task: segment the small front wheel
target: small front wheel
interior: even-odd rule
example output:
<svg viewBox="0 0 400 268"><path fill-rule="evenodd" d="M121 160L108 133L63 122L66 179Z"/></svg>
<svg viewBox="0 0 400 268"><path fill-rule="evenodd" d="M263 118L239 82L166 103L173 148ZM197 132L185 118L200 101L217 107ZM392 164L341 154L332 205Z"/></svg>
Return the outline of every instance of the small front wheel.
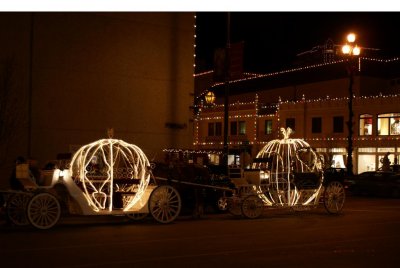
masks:
<svg viewBox="0 0 400 268"><path fill-rule="evenodd" d="M260 217L262 213L263 207L263 203L259 196L255 195L250 195L244 199L241 207L242 211L242 213L246 218L253 219Z"/></svg>
<svg viewBox="0 0 400 268"><path fill-rule="evenodd" d="M49 193L44 192L34 195L29 202L27 208L27 214L29 222L35 227L39 229L48 229L52 227L57 223L60 218L61 212L61 208L60 203L57 198L53 195Z"/></svg>
<svg viewBox="0 0 400 268"><path fill-rule="evenodd" d="M181 199L179 194L177 190L171 186L167 185L163 185L154 189L151 194L149 198L149 211L155 220L161 223L169 223L176 219L180 212L181 208Z"/></svg>
<svg viewBox="0 0 400 268"><path fill-rule="evenodd" d="M241 206L241 199L237 197L232 197L228 199L227 200L227 209L230 214L234 216L240 216L242 215Z"/></svg>
<svg viewBox="0 0 400 268"><path fill-rule="evenodd" d="M28 203L30 199L30 195L22 193L15 193L10 196L7 200L6 205L6 211L7 219L13 224L17 226L25 226L29 225L29 222L26 216L26 210Z"/></svg>
<svg viewBox="0 0 400 268"><path fill-rule="evenodd" d="M344 187L342 183L338 181L332 181L325 187L323 199L324 197L324 205L327 211L332 214L337 214L341 212L345 201L345 191Z"/></svg>

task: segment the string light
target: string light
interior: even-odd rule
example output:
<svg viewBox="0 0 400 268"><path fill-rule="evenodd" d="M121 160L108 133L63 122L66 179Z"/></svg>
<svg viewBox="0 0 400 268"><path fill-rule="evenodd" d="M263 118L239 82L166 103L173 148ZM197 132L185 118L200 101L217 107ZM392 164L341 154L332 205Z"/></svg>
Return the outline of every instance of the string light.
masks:
<svg viewBox="0 0 400 268"><path fill-rule="evenodd" d="M261 120L265 118L276 118L276 125L275 129L278 131L281 124L280 119L281 111L287 109L287 105L294 105L307 103L310 104L317 104L319 108L326 106L326 103L336 103L337 107L347 104L348 97L327 98L307 99L303 93L301 100L293 101L282 101L281 97L278 98L278 103L270 105L261 105L261 109L271 109L274 111L269 114L259 114L258 94L257 94L254 102L239 102L233 103L229 106L237 108L232 110L238 112L243 110L237 110L253 103L254 111L255 112L243 114L231 114L228 119L254 119L254 124L253 133L254 137L250 143L253 144L263 145L268 142L259 139L257 128L260 123L258 120ZM222 145L222 141L218 141L200 142L199 130L201 121L215 121L224 119L222 115L208 116L204 114L213 113L217 107L211 107L209 108L205 108L196 120L196 126L195 145L204 146L218 146ZM387 95L379 94L374 96L362 96L354 98L354 105L364 107L367 105L372 105L374 101L378 101L381 106L381 100L387 100L396 105L400 100L400 94L391 94ZM347 137L341 137L325 135L325 137L319 138L307 138L303 139L311 142L320 141L347 141ZM353 141L379 141L383 139L381 137L358 136L360 137L353 137ZM384 140L392 140L399 141L400 137L396 136L385 137ZM243 145L242 141L228 143L231 145ZM224 106L219 104L218 108L222 108ZM222 114L222 109L220 113Z"/></svg>
<svg viewBox="0 0 400 268"><path fill-rule="evenodd" d="M77 184L82 185L82 192L88 204L94 211L98 212L106 210L113 211L113 204L114 186L117 187L116 191L122 191L125 193L136 193L134 194L125 196L123 200L123 211L130 211L133 206L141 199L150 180L150 173L147 171L150 164L147 158L140 148L132 144L129 144L123 141L109 138L111 139L102 139L84 146L79 149L73 156L69 170L72 180ZM138 179L140 184L130 184L126 183L126 179ZM118 184L118 179L124 179L124 183Z"/></svg>
<svg viewBox="0 0 400 268"><path fill-rule="evenodd" d="M288 138L292 132L290 128L285 129L281 128L280 130L284 138L270 141L261 149L255 158L261 158L270 159L268 168L263 166L267 163L253 163L253 168L265 169L267 168L265 177L268 181L269 186L268 191L264 191L261 186L258 186L258 194L267 205L293 206L298 205L317 205L319 194L322 188L323 180L321 159L317 155L315 151L311 149L308 143L301 139L294 139ZM307 189L299 189L297 185L292 181L293 172L297 172L301 173L308 172L319 174L319 183L317 188ZM299 154L302 152L307 153L310 160L311 159L310 163L304 162Z"/></svg>
<svg viewBox="0 0 400 268"><path fill-rule="evenodd" d="M194 32L193 49L194 53L193 54L193 73L195 73L196 65L196 53L195 55L196 47L196 29L197 25L196 24L197 20L197 16L195 14L194 17L194 23L193 28Z"/></svg>
<svg viewBox="0 0 400 268"><path fill-rule="evenodd" d="M269 77L296 72L312 69L324 67L329 65L333 65L340 64L344 62L344 60L339 60L335 61L326 63L314 64L306 66L293 68L275 72L265 74L249 73L244 73L245 77L238 79L234 80L230 80L229 83L232 84L238 83L244 81L256 79L258 78ZM376 62L389 63L397 61L400 61L400 57L395 57L388 59L383 59L363 57L359 57L358 68L361 71L361 65L362 61L372 61ZM200 95L204 92L210 91L209 90L225 83L226 82L215 82L211 87L204 90ZM211 71L200 73L203 75L212 72Z"/></svg>

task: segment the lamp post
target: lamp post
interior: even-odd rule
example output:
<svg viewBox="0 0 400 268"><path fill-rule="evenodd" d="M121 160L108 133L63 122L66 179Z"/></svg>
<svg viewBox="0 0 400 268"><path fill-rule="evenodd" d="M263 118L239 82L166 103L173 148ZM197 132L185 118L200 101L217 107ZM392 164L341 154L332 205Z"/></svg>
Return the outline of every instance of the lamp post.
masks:
<svg viewBox="0 0 400 268"><path fill-rule="evenodd" d="M215 94L211 91L209 91L205 96L205 100L208 105L210 105L214 104L215 100Z"/></svg>
<svg viewBox="0 0 400 268"><path fill-rule="evenodd" d="M349 86L348 91L349 95L348 106L348 111L349 115L348 120L346 123L348 127L348 135L347 139L348 143L347 154L347 161L346 166L348 175L353 175L353 158L352 160L353 152L353 119L354 115L353 108L353 91L354 75L357 70L357 66L356 61L360 55L361 49L355 44L356 36L353 32L347 35L347 40L346 44L342 46L342 52L346 58L348 74L349 76Z"/></svg>
<svg viewBox="0 0 400 268"><path fill-rule="evenodd" d="M224 96L224 117L223 140L223 164L226 168L226 174L228 174L228 157L229 153L228 138L229 113L229 95L230 87L229 89L230 73L230 51L231 47L230 32L230 12L228 12L227 15L227 37L226 50L225 73L225 78L224 85L225 83Z"/></svg>

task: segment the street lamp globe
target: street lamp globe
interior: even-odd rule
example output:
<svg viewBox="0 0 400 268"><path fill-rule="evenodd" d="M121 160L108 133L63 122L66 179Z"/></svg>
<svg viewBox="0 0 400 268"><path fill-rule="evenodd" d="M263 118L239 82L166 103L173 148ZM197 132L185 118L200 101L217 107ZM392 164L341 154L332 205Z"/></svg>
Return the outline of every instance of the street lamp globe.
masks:
<svg viewBox="0 0 400 268"><path fill-rule="evenodd" d="M346 44L346 46L345 44L342 48L342 53L348 55L349 55L351 51L351 47L350 46Z"/></svg>
<svg viewBox="0 0 400 268"><path fill-rule="evenodd" d="M355 46L352 51L352 53L355 57L356 56L360 55L361 51L361 49L357 46Z"/></svg>
<svg viewBox="0 0 400 268"><path fill-rule="evenodd" d="M354 43L356 38L356 35L353 33L349 33L347 36L347 41L350 43Z"/></svg>

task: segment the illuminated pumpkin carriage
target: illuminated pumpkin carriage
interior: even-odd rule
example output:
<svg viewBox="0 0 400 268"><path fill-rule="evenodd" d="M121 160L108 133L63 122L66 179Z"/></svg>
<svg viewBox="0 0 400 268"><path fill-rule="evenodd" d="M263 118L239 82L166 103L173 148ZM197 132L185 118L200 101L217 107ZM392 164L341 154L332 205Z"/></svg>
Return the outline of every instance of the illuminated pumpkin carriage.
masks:
<svg viewBox="0 0 400 268"><path fill-rule="evenodd" d="M284 208L291 208L295 210L303 210L314 208L322 202L328 212L334 214L341 212L345 199L345 194L344 187L340 180L330 179L329 181L324 179L323 166L323 160L304 140L288 138L291 132L290 128L281 130L284 139L273 140L266 144L258 154L250 169L243 171L242 177L238 180L232 179L237 186L237 190L233 196L227 200L230 213L237 215L243 215L249 218L254 218L259 217L265 207Z"/></svg>
<svg viewBox="0 0 400 268"><path fill-rule="evenodd" d="M56 169L52 171L49 186L34 186L26 191L14 192L8 200L6 209L9 219L17 225L31 224L35 227L41 229L49 229L57 223L64 209L70 214L85 215L125 215L132 219L138 219L150 214L159 222L164 223L172 222L179 214L181 207L181 199L178 192L172 187L168 185L157 186L152 175L148 159L139 147L120 140L110 138L97 141L82 147L75 153L67 169Z"/></svg>

